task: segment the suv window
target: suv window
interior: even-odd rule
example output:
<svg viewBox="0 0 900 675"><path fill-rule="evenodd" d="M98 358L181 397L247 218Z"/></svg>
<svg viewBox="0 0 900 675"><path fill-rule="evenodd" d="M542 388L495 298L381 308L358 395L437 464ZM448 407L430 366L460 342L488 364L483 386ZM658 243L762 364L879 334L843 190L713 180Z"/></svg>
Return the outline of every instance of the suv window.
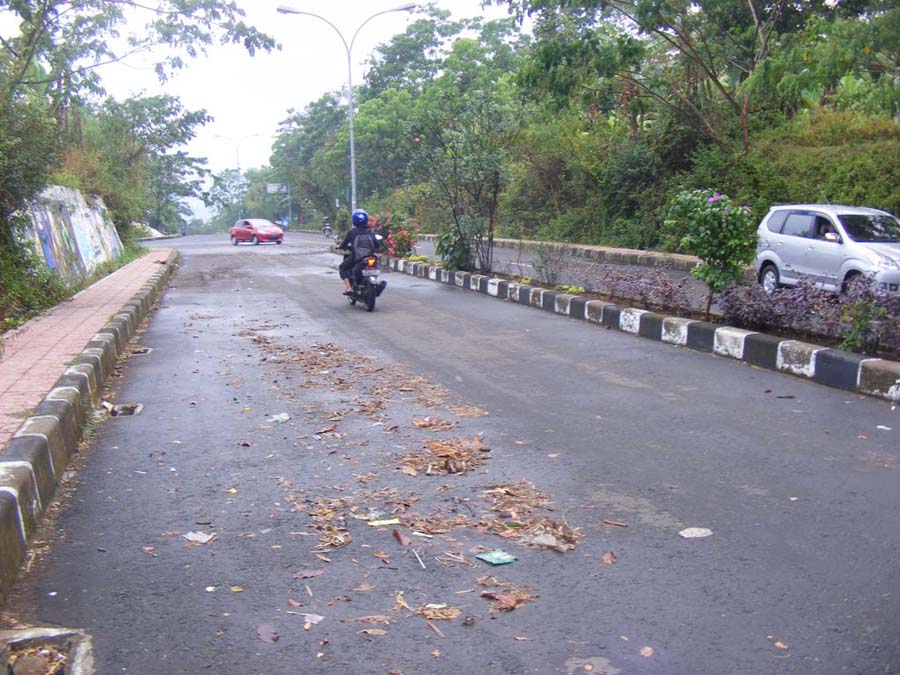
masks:
<svg viewBox="0 0 900 675"><path fill-rule="evenodd" d="M776 211L771 214L766 224L768 230L774 233L780 233L785 220L789 212L785 210L779 210L781 211Z"/></svg>
<svg viewBox="0 0 900 675"><path fill-rule="evenodd" d="M809 237L812 224L815 217L811 214L805 213L792 212L785 221L783 230L783 234L790 236L805 237Z"/></svg>
<svg viewBox="0 0 900 675"><path fill-rule="evenodd" d="M837 231L830 219L822 215L817 215L815 218L815 227L813 235L815 239L824 240L826 233L830 233L837 234Z"/></svg>

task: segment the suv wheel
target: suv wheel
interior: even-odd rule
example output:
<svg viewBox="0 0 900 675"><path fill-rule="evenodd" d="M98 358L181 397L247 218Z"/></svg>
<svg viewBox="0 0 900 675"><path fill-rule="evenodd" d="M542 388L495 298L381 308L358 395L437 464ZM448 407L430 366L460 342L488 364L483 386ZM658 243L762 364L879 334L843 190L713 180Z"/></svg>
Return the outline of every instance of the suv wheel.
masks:
<svg viewBox="0 0 900 675"><path fill-rule="evenodd" d="M762 268L759 274L759 282L767 293L770 293L780 287L780 276L777 267L771 263L767 263Z"/></svg>
<svg viewBox="0 0 900 675"><path fill-rule="evenodd" d="M850 271L845 277L841 285L841 292L845 293L851 285L855 283L857 279L861 276L861 273L857 271Z"/></svg>

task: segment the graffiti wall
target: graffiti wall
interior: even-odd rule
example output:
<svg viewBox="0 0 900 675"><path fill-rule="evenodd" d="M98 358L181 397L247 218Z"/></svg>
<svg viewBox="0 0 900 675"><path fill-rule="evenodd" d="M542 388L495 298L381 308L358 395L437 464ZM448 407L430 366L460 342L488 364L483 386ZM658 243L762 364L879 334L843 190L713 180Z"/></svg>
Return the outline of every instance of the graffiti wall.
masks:
<svg viewBox="0 0 900 675"><path fill-rule="evenodd" d="M30 222L25 235L37 255L42 258L50 269L54 270L69 283L77 283L92 274L100 264L115 259L123 250L122 243L102 201L98 197L89 203L78 190L56 186L52 186L44 190L32 206L30 213Z"/></svg>

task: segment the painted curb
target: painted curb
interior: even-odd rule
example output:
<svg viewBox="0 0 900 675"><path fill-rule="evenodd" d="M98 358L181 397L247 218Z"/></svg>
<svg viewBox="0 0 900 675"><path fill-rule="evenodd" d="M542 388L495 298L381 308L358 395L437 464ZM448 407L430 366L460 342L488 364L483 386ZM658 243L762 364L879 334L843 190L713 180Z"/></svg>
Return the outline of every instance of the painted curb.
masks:
<svg viewBox="0 0 900 675"><path fill-rule="evenodd" d="M751 365L794 375L831 387L884 399L895 404L900 403L900 363L851 353L793 340L789 340L753 331L696 320L664 315L642 309L617 306L613 304L485 276L459 272L448 272L441 268L382 256L382 263L385 268L426 278L480 293L487 296L532 307L650 339L745 362Z"/></svg>
<svg viewBox="0 0 900 675"><path fill-rule="evenodd" d="M99 405L102 386L115 367L141 322L150 312L177 267L179 256L175 250L142 287L87 344L84 349L69 365L30 417L26 418L0 454L0 605L4 602L15 578L19 565L26 555L28 542L45 508L51 501L71 455L75 450L93 410Z"/></svg>

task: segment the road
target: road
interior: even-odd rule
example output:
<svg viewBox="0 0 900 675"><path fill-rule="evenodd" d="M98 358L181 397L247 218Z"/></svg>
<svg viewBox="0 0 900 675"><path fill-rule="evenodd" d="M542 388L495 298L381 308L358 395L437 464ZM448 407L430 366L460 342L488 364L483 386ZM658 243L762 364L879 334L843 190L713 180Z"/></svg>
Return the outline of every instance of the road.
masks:
<svg viewBox="0 0 900 675"><path fill-rule="evenodd" d="M898 413L887 404L812 383L395 273L373 314L348 305L341 296L335 257L318 237L290 233L284 246L229 246L222 237L200 236L174 241L185 261L139 342L153 351L129 358L114 392L117 403L141 402L143 413L100 422L49 531L49 543L15 592L7 612L23 622L87 629L94 638L99 673L553 674L598 673L899 673L900 577L900 453ZM499 547L518 559L496 568L474 556ZM711 537L687 539L678 534L689 527L709 528ZM216 536L205 545L184 539L189 532ZM400 524L369 525L396 517Z"/></svg>

